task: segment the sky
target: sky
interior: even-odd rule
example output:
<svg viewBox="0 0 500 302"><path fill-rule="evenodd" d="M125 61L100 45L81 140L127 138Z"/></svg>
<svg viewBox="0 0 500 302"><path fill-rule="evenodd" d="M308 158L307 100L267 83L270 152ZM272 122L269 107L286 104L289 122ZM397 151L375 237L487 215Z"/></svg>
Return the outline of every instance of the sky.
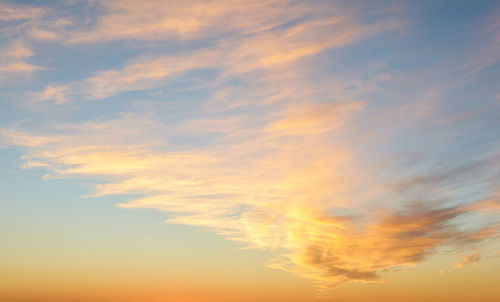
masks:
<svg viewBox="0 0 500 302"><path fill-rule="evenodd" d="M386 1L210 0L206 1L134 0L0 1L0 302L164 302L255 302L473 301L492 302L500 300L500 63L500 2L492 0Z"/></svg>

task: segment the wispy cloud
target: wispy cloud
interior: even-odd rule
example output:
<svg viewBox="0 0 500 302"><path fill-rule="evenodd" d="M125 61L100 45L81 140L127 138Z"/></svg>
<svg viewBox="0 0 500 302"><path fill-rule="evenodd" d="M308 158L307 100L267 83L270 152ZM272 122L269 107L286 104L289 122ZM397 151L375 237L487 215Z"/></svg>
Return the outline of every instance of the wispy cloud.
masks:
<svg viewBox="0 0 500 302"><path fill-rule="evenodd" d="M245 117L230 119L230 135L223 135L213 143L193 149L186 146L169 146L153 129L168 139L169 133L176 133L176 125L164 125L154 118L124 114L118 119L102 122L89 122L82 124L65 124L43 131L50 134L44 137L6 128L2 131L5 141L26 148L25 167L43 167L51 172L47 177L87 177L104 180L90 196L101 196L113 194L139 194L143 197L118 204L124 208L148 208L168 212L168 222L200 226L214 231L251 248L273 249L278 257L268 265L275 268L283 269L314 280L319 288L344 282L384 282L383 272L420 263L444 247L451 246L460 249L498 236L498 226L493 222L471 228L459 222L475 213L475 205L484 201L455 204L435 203L435 198L448 198L446 194L434 190L434 199L416 201L411 194L403 198L389 186L362 169L367 165L355 160L360 151L352 148L352 140L338 137L362 106L358 104L331 103L314 105L309 102L306 107L283 108L279 115L269 113L251 127L245 126ZM206 131L219 131L219 124L193 120ZM398 207L388 207L380 198L399 199ZM441 174L443 181L452 181L452 172ZM392 189L382 191L367 189L375 187ZM421 186L411 181L404 186Z"/></svg>
<svg viewBox="0 0 500 302"><path fill-rule="evenodd" d="M38 102L53 101L57 104L61 104L67 102L68 98L67 94L69 93L70 89L70 85L64 85L60 86L46 86L44 90L40 92L32 93L31 94L31 98L36 101Z"/></svg>
<svg viewBox="0 0 500 302"><path fill-rule="evenodd" d="M231 1L190 1L189 3L172 1L166 6L164 1L150 1L140 4L134 1L100 1L95 3L104 13L88 28L71 33L71 42L106 42L111 40L124 39L150 40L167 39L183 39L225 33L233 31L248 32L275 26L277 21L286 22L307 11L309 7L305 5L293 5L288 1L277 0L269 1L256 1L251 4L245 1L233 0Z"/></svg>
<svg viewBox="0 0 500 302"><path fill-rule="evenodd" d="M481 258L479 253L476 253L466 257L461 261L452 264L450 268L444 269L441 270L440 273L443 274L451 272L455 269L461 269L468 265L479 262L480 258Z"/></svg>
<svg viewBox="0 0 500 302"><path fill-rule="evenodd" d="M2 1L0 11L0 21L9 21L28 20L33 19L43 14L44 10L40 8L32 6L15 4L8 2Z"/></svg>
<svg viewBox="0 0 500 302"><path fill-rule="evenodd" d="M28 75L41 68L40 67L29 63L25 60L33 56L33 52L20 40L16 40L3 45L0 56L0 81L5 80L11 78L17 78Z"/></svg>
<svg viewBox="0 0 500 302"><path fill-rule="evenodd" d="M463 268L467 265L478 262L480 260L480 256L479 253L477 253L467 257L462 261L455 264L454 267L457 268Z"/></svg>
<svg viewBox="0 0 500 302"><path fill-rule="evenodd" d="M161 39L172 34L177 38L190 38L192 33L197 39L206 39L213 36L212 31L227 30L227 21L231 24L231 31L220 37L215 35L209 47L205 46L179 53L160 55L142 56L132 59L123 68L98 71L88 78L76 83L72 83L72 94L91 99L104 98L123 92L151 89L163 87L193 71L216 71L216 79L210 81L220 85L227 81L243 80L250 81L254 78L277 77L288 67L296 65L300 60L317 54L328 49L347 46L365 37L401 28L405 23L397 19L377 20L369 24L363 24L351 13L342 8L335 9L330 6L302 4L285 1L265 1L249 4L238 1L223 5L217 1L183 4L177 9L169 6L167 10L161 2L149 2L145 5L119 1L106 3L110 12L100 17L97 28L76 39L77 41L104 42L110 39ZM202 23L184 30L179 29L190 17ZM178 13L189 15L189 18L181 18ZM203 18L196 18L196 13L202 14ZM172 26L173 32L164 28ZM169 14L175 11L175 17ZM184 23L178 26L177 21Z"/></svg>
<svg viewBox="0 0 500 302"><path fill-rule="evenodd" d="M41 19L46 13L46 9L39 7L32 6L0 1L0 38L2 38L2 43L0 43L0 82L10 80L21 79L32 74L35 71L42 68L29 62L29 59L34 56L33 50L28 46L30 41L30 35L27 34L28 31L37 27Z"/></svg>

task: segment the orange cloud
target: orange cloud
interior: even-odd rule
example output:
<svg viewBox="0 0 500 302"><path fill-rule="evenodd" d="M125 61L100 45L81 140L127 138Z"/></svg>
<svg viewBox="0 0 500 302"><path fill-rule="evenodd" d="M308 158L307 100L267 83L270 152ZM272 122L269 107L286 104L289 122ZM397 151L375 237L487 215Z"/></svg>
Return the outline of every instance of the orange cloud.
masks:
<svg viewBox="0 0 500 302"><path fill-rule="evenodd" d="M476 253L466 257L461 261L455 263L451 265L451 268L441 270L440 273L443 274L451 272L455 269L461 269L468 265L475 263L477 263L480 259L480 254L478 253Z"/></svg>
<svg viewBox="0 0 500 302"><path fill-rule="evenodd" d="M341 105L333 103L319 104L310 103L292 106L288 111L285 118L279 120L271 124L269 131L278 131L290 134L313 134L317 132L322 132L334 129L342 124L342 119L339 119L339 113L345 117L362 108L363 104L359 102Z"/></svg>
<svg viewBox="0 0 500 302"><path fill-rule="evenodd" d="M122 208L149 208L169 213L168 222L199 226L240 242L249 248L272 249L278 257L270 263L270 267L286 270L315 281L318 288L324 290L330 286L344 282L384 282L383 272L418 264L444 246L465 246L498 236L498 230L493 226L465 229L456 226L456 221L476 211L468 205L440 206L425 202L402 201L398 209L384 209L384 205L373 203L380 195L387 196L391 192L360 192L360 188L370 188L374 181L356 160L356 152L347 140L339 139L337 135L362 105L358 103L330 103L284 108L278 114L270 112L263 116L261 122L248 128L243 117L231 119L230 135L221 137L216 143L191 149L179 146L172 149L160 136L152 136L152 128L168 135L170 126L163 126L152 118L124 114L117 120L60 125L53 129L45 129L52 135L40 136L4 128L2 134L6 142L25 148L26 167L41 167L50 171L49 177L86 177L103 180L89 196L101 196L113 194L141 194L139 198L118 204ZM203 127L204 120L196 121L191 126ZM219 129L219 124L207 123L208 127Z"/></svg>
<svg viewBox="0 0 500 302"><path fill-rule="evenodd" d="M97 4L105 13L96 21L95 27L70 33L70 42L104 42L119 39L153 40L178 38L183 39L210 35L215 36L222 33L233 31L250 32L275 26L277 21L282 22L290 21L300 13L306 13L311 9L304 5L291 5L290 1L277 0L255 1L251 3L239 0L223 1L191 1L187 3L179 1L170 1L167 6L164 1L150 1L140 4L134 1L109 1Z"/></svg>
<svg viewBox="0 0 500 302"><path fill-rule="evenodd" d="M454 267L457 268L462 268L466 266L467 265L478 262L480 260L480 256L479 253L478 253L471 255L467 257L462 261L455 264Z"/></svg>

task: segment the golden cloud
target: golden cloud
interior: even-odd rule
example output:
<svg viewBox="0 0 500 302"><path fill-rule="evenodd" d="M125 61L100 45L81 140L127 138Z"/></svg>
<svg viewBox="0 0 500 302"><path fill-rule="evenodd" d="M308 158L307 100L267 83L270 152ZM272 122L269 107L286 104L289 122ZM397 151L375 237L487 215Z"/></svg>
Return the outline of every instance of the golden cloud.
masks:
<svg viewBox="0 0 500 302"><path fill-rule="evenodd" d="M223 135L216 143L194 148L173 148L160 137L151 137L153 127L167 133L170 126L160 125L154 119L126 114L115 120L61 125L52 129L44 129L52 135L41 136L10 129L1 130L5 141L26 149L25 167L41 167L50 171L49 177L87 177L103 181L90 196L94 197L115 194L139 194L143 197L117 204L124 208L149 208L169 213L168 222L200 226L242 243L248 248L272 249L278 257L269 264L273 268L283 269L314 280L320 289L344 282L384 282L383 272L418 264L445 246L468 246L498 236L498 228L494 225L466 229L456 222L486 205L483 201L454 205L440 205L430 201L415 202L409 196L396 207L376 202L382 196L392 196L390 191L380 192L376 190L365 192L359 188L382 187L374 185L375 178L362 170L364 166L355 159L358 151L352 148L349 140L336 137L362 107L360 103L346 104L332 102L293 106L265 116L264 122L249 129L244 126L244 118L232 118L228 136ZM191 124L202 128L205 120L195 120ZM206 126L210 127L215 124L209 121Z"/></svg>

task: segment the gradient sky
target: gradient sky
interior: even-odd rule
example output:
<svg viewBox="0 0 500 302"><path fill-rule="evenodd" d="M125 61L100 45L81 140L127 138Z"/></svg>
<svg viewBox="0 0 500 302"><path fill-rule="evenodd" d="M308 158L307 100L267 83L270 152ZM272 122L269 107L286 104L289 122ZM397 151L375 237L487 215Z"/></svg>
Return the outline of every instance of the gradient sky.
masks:
<svg viewBox="0 0 500 302"><path fill-rule="evenodd" d="M500 301L500 26L500 3L494 0L386 1L197 0L177 1L90 0L42 1L0 1L0 302L157 302L164 301L187 302L429 301Z"/></svg>

